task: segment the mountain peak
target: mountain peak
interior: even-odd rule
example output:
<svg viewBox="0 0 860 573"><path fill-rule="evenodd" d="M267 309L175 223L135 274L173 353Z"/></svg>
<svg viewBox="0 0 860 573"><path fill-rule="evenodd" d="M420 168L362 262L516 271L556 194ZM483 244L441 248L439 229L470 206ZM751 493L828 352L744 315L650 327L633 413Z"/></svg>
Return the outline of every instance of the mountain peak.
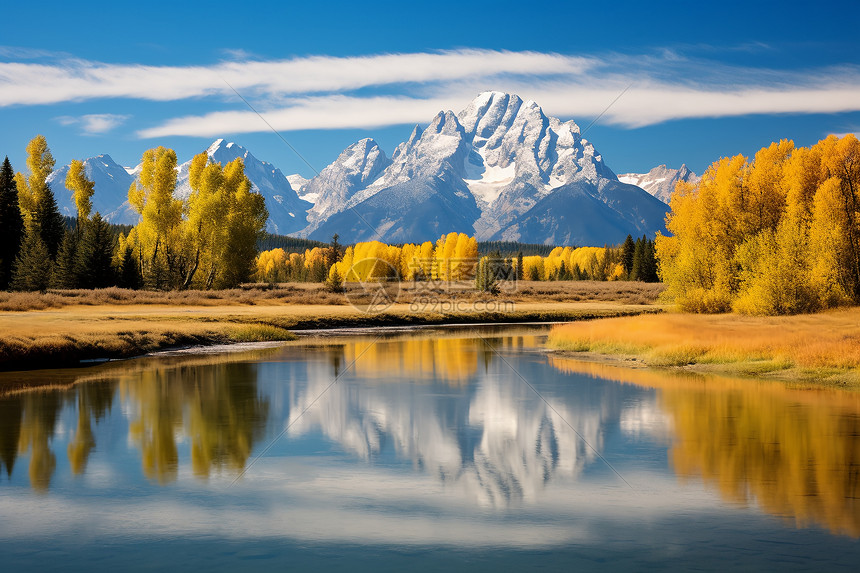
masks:
<svg viewBox="0 0 860 573"><path fill-rule="evenodd" d="M696 183L700 178L683 163L679 169L668 168L666 163L653 168L647 173L630 173L619 175L617 179L623 183L636 185L663 202L668 203L677 183L681 181Z"/></svg>
<svg viewBox="0 0 860 573"><path fill-rule="evenodd" d="M219 138L214 141L207 149L207 154L211 156L215 154L225 143L225 139Z"/></svg>

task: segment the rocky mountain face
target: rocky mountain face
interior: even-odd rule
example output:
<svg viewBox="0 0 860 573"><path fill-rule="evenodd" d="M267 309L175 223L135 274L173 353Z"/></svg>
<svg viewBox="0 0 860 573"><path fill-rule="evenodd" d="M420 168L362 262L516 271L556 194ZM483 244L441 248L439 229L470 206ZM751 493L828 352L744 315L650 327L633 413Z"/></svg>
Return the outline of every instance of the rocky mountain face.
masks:
<svg viewBox="0 0 860 573"><path fill-rule="evenodd" d="M667 205L678 181L683 181L696 184L700 178L683 164L679 169L669 169L665 164L655 167L645 174L629 173L617 176L619 181L640 187Z"/></svg>
<svg viewBox="0 0 860 573"><path fill-rule="evenodd" d="M305 187L319 194L317 202L324 202L324 218L299 233L314 239L326 240L336 232L346 241L377 239L390 242L430 240L450 231L473 233L480 239L587 245L621 242L627 234L640 235L661 231L667 207L637 187L620 182L591 143L581 137L579 127L572 121L565 122L546 116L536 102L525 102L517 96L498 92L482 93L460 113L440 112L423 132L416 126L408 140L398 146L388 163L375 178L365 177L362 188L345 175L366 162L350 148ZM375 157L374 168L386 163ZM375 147L365 144L362 148L375 151ZM347 179L349 184L335 183Z"/></svg>
<svg viewBox="0 0 860 573"><path fill-rule="evenodd" d="M272 164L261 161L241 146L219 138L205 152L215 161L226 163L241 156L254 191L264 195L270 214L267 231L327 241L337 232L345 243L372 239L393 242L436 240L441 234L454 231L477 235L480 240L502 240L550 244L597 245L621 243L628 233L637 236L663 230L667 205L641 189L637 184L649 190L674 187L674 181L696 177L683 166L679 171L659 167L642 176L630 174L617 178L591 142L583 138L576 123L548 117L536 103L502 92L483 92L459 113L439 112L425 129L416 126L407 140L398 145L390 157L369 137L351 145L317 175L309 180L297 175L286 176ZM86 160L87 175L96 182L95 207L115 223L135 223L138 215L128 206L127 193L140 168L123 168L104 155ZM75 209L71 193L63 187L67 166L50 176L62 212L74 215ZM178 167L177 197L189 196L188 161Z"/></svg>

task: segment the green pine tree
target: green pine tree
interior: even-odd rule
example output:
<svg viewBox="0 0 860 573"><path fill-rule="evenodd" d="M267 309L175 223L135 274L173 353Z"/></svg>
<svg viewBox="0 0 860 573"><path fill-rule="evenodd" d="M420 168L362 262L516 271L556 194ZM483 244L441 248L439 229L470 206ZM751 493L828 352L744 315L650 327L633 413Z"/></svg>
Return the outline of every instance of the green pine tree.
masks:
<svg viewBox="0 0 860 573"><path fill-rule="evenodd" d="M52 260L55 260L59 248L65 234L66 228L64 220L60 213L53 192L48 185L46 191L36 207L36 220L40 228L41 237L47 249Z"/></svg>
<svg viewBox="0 0 860 573"><path fill-rule="evenodd" d="M644 262L645 252L644 237L636 239L633 260L631 268L631 272L629 278L631 280L642 281L645 273Z"/></svg>
<svg viewBox="0 0 860 573"><path fill-rule="evenodd" d="M7 156L0 167L0 290L8 290L12 277L12 269L24 238L24 225L18 201L18 192L14 177L14 172Z"/></svg>
<svg viewBox="0 0 860 573"><path fill-rule="evenodd" d="M499 288L493 267L494 263L489 257L482 257L479 261L477 271L476 269L475 288L480 292L484 292L492 294L498 294Z"/></svg>
<svg viewBox="0 0 860 573"><path fill-rule="evenodd" d="M325 255L326 268L328 269L341 260L343 255L342 249L339 243L339 236L336 232L333 236Z"/></svg>
<svg viewBox="0 0 860 573"><path fill-rule="evenodd" d="M54 271L51 283L54 288L68 289L80 288L79 279L78 257L77 259L79 240L78 231L67 230L59 249L54 267Z"/></svg>
<svg viewBox="0 0 860 573"><path fill-rule="evenodd" d="M97 211L92 219L86 223L77 253L77 268L80 286L84 288L103 288L114 285L116 282L112 265L112 255L114 247L114 238L109 225Z"/></svg>
<svg viewBox="0 0 860 573"><path fill-rule="evenodd" d="M635 250L635 244L630 234L628 234L622 246L622 251L621 260L625 275L630 280L633 267L633 262Z"/></svg>
<svg viewBox="0 0 860 573"><path fill-rule="evenodd" d="M135 257L133 249L129 247L125 249L120 267L117 271L118 282L118 286L129 289L140 289L143 283L140 271L140 267L137 258Z"/></svg>
<svg viewBox="0 0 860 573"><path fill-rule="evenodd" d="M344 292L343 278L341 276L336 266L331 272L326 280L326 286L329 291L335 293L339 293Z"/></svg>
<svg viewBox="0 0 860 573"><path fill-rule="evenodd" d="M13 269L11 289L21 291L38 291L45 292L50 284L53 268L53 262L49 256L47 247L42 239L38 225L35 226L27 233L19 254L14 263Z"/></svg>
<svg viewBox="0 0 860 573"><path fill-rule="evenodd" d="M655 254L655 248L654 241L645 238L643 250L643 276L642 280L646 282L659 282L659 278L657 272L657 266Z"/></svg>
<svg viewBox="0 0 860 573"><path fill-rule="evenodd" d="M524 263L523 261L524 257L522 251L518 251L517 256L517 269L516 280L523 280L523 267Z"/></svg>

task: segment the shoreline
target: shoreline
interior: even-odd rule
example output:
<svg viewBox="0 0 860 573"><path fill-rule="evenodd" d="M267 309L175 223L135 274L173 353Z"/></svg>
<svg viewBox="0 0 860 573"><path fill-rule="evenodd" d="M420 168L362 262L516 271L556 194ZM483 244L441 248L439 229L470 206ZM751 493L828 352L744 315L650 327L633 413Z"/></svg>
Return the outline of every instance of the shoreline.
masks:
<svg viewBox="0 0 860 573"><path fill-rule="evenodd" d="M676 373L737 378L779 383L791 388L860 390L860 308L848 308L814 314L771 317L674 313L646 316L615 318L594 322L582 328L563 325L552 329L547 342L547 352L553 355L579 361Z"/></svg>
<svg viewBox="0 0 860 573"><path fill-rule="evenodd" d="M605 354L596 352L563 350L548 348L546 353L551 356L583 363L646 371L657 373L664 372L668 374L685 374L701 376L703 380L710 376L725 379L743 379L759 382L770 382L780 384L792 389L811 390L833 389L851 391L860 391L860 380L845 380L841 375L851 375L850 371L843 371L832 374L836 379L818 377L805 374L801 369L794 368L776 371L757 373L755 362L715 364L661 365L649 364L643 356L622 354Z"/></svg>
<svg viewBox="0 0 860 573"><path fill-rule="evenodd" d="M533 323L563 323L662 312L657 306L590 302L562 304L522 304L521 309L505 312L470 312L448 313L412 312L397 305L377 314L363 313L349 307L331 305L182 307L113 307L109 305L0 314L0 371L8 372L55 368L88 366L111 360L137 358L154 352L239 343L290 341L301 336L347 330L384 327L399 328L459 325L465 326L510 325Z"/></svg>

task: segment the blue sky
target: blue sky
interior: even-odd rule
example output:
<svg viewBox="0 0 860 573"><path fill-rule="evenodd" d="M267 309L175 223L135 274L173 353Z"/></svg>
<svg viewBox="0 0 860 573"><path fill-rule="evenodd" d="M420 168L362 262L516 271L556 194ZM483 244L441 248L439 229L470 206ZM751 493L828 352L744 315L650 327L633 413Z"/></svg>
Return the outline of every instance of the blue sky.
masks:
<svg viewBox="0 0 860 573"><path fill-rule="evenodd" d="M438 2L220 3L112 3L70 8L67 2L16 3L5 7L0 43L0 154L8 154L16 170L24 169L24 145L37 133L45 134L59 164L107 152L123 165L136 165L144 149L160 145L173 147L184 161L220 136L235 141L288 173L314 174L227 85L233 86L317 169L322 169L346 146L362 137L374 137L389 154L416 124L426 125L439 109L461 110L481 90L513 91L540 104L547 113L587 126L627 87L627 92L585 133L616 172L643 171L663 162L675 167L685 162L698 173L720 156L751 153L774 140L790 138L806 146L830 134L860 131L860 2L724 2L704 7L689 3L505 2Z"/></svg>

